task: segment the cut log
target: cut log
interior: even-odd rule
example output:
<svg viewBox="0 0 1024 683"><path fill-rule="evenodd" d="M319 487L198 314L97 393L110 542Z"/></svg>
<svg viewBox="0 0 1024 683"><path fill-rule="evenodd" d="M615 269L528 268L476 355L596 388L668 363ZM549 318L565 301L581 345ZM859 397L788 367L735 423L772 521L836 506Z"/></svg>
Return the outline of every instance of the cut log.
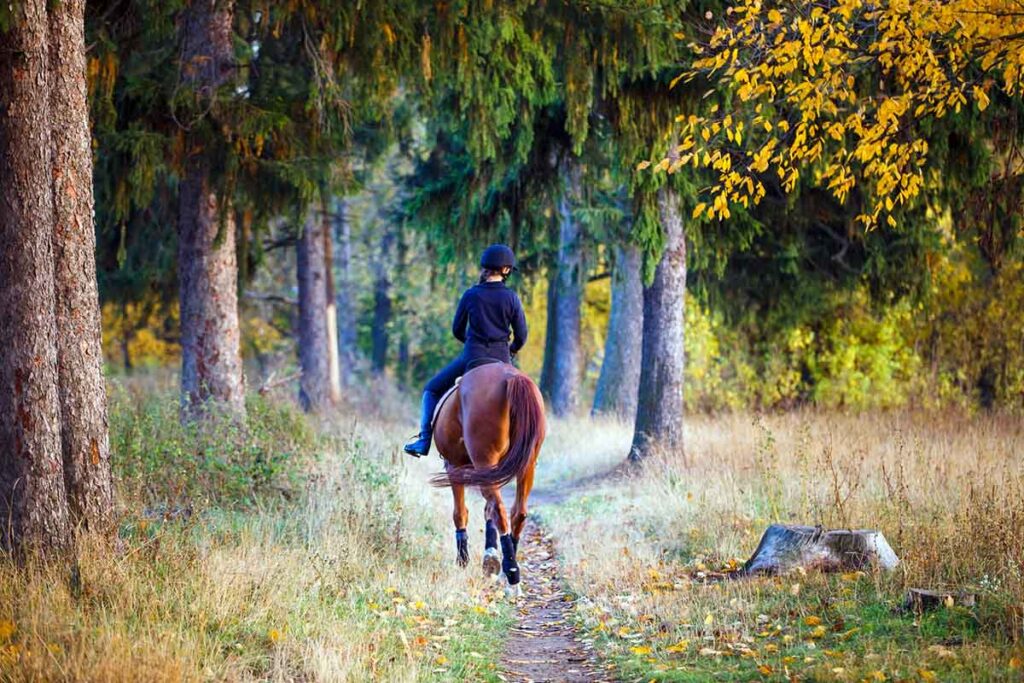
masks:
<svg viewBox="0 0 1024 683"><path fill-rule="evenodd" d="M907 593L902 607L902 611L920 613L941 607L958 605L964 607L973 607L976 603L976 594L964 591L939 591L911 588Z"/></svg>
<svg viewBox="0 0 1024 683"><path fill-rule="evenodd" d="M820 527L772 524L764 533L754 555L744 564L743 573L779 573L799 567L827 571L846 571L877 567L888 570L893 569L900 561L880 531L874 530L826 530Z"/></svg>

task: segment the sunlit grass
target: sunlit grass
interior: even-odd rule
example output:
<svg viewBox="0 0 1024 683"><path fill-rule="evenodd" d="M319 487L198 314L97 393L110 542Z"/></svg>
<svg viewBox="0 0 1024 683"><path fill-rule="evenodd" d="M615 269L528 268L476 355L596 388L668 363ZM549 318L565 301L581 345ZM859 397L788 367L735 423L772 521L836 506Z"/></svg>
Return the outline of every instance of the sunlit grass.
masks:
<svg viewBox="0 0 1024 683"><path fill-rule="evenodd" d="M968 418L956 415L900 414L853 416L797 413L759 418L741 415L691 418L687 426L687 454L666 454L649 462L642 473L594 480L582 490L562 483L572 493L545 515L557 541L570 586L581 597L576 613L582 624L629 677L662 680L784 680L788 674L803 680L1019 680L1024 599L1024 427L1016 417ZM691 580L700 571L717 570L750 556L765 526L773 521L882 530L904 562L890 575L793 575L704 584ZM551 426L575 437L552 441L542 461L542 479L604 471L613 463L612 443L622 457L628 447L628 430L579 422ZM952 607L919 618L892 612L910 586L933 588L967 587L979 594L978 608Z"/></svg>
<svg viewBox="0 0 1024 683"><path fill-rule="evenodd" d="M124 514L119 550L84 546L74 581L64 569L22 568L0 562L0 680L154 681L201 680L493 680L510 612L497 585L483 578L479 565L482 538L473 535L473 564L466 570L456 568L449 493L428 487L428 472L439 469L438 460L416 462L398 452L406 431L404 422L382 421L380 406L357 411L350 406L338 418L319 425L325 435L304 462L300 488L284 500L271 489L255 498L248 488L239 488L242 506L213 495L197 497L191 514L165 520L153 515L154 497L175 487L133 485L120 501ZM174 419L174 395L162 395L171 407L156 417ZM175 424L163 430L152 427L150 434L178 433Z"/></svg>

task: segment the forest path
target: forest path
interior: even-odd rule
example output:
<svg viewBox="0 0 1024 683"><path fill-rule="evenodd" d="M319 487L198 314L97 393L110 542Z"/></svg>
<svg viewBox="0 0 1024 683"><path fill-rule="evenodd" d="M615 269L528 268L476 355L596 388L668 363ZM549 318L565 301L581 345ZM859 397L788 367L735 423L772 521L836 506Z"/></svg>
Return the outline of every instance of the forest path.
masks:
<svg viewBox="0 0 1024 683"><path fill-rule="evenodd" d="M601 665L591 644L582 639L573 622L571 597L567 594L553 539L542 524L536 521L536 514L531 514L523 533L519 554L525 591L516 604L519 620L510 630L499 668L500 680L518 683L550 681L564 681L570 683L585 683L616 680L608 665ZM562 489L554 493L536 489L530 499L535 509L563 501L569 491ZM571 489L580 488L579 483Z"/></svg>

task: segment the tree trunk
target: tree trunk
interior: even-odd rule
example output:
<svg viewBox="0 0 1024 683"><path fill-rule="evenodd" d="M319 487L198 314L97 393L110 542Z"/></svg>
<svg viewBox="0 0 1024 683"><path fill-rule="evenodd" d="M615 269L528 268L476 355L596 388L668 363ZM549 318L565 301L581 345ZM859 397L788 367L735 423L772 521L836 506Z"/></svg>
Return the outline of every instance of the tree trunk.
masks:
<svg viewBox="0 0 1024 683"><path fill-rule="evenodd" d="M391 285L390 258L391 247L395 237L393 227L389 226L385 231L379 242L379 250L375 261L374 288L374 309L372 333L372 368L375 373L381 373L385 372L389 343L389 327L393 311L393 306L391 296Z"/></svg>
<svg viewBox="0 0 1024 683"><path fill-rule="evenodd" d="M96 273L93 210L91 139L88 115L84 25L85 0L65 0L50 11L50 99L54 222L53 239L54 251L59 388L64 474L72 523L81 529L106 534L113 529L113 490L108 429L106 388L104 383L100 312Z"/></svg>
<svg viewBox="0 0 1024 683"><path fill-rule="evenodd" d="M54 279L51 126L48 83L48 26L45 0L23 0L16 5L0 51L0 261L0 423L0 548L10 551L58 554L72 547L72 533L62 466Z"/></svg>
<svg viewBox="0 0 1024 683"><path fill-rule="evenodd" d="M347 213L347 201L342 198L336 201L334 229L336 245L335 257L338 280L335 298L337 309L337 333L340 361L340 371L342 383L350 387L355 381L355 375L357 352L357 328L354 285L352 271L352 250L351 225Z"/></svg>
<svg viewBox="0 0 1024 683"><path fill-rule="evenodd" d="M331 406L330 362L328 345L326 263L324 225L311 207L297 247L297 270L299 297L299 356L301 372L300 389L300 402L306 411L321 411Z"/></svg>
<svg viewBox="0 0 1024 683"><path fill-rule="evenodd" d="M325 319L327 338L329 393L331 403L335 405L341 401L341 374L335 285L334 278L333 240L331 230L331 220L326 202L323 202L321 234L324 249L325 293L326 314Z"/></svg>
<svg viewBox="0 0 1024 683"><path fill-rule="evenodd" d="M241 359L237 296L237 264L234 217L229 200L212 183L210 162L200 140L190 134L186 142L187 158L185 176L179 186L178 263L182 358L182 416L190 420L212 406L235 416L244 416L244 377ZM234 70L232 35L233 1L195 0L184 10L182 21L182 81L193 89L197 99L213 97L218 87L230 78Z"/></svg>
<svg viewBox="0 0 1024 683"><path fill-rule="evenodd" d="M642 360L635 427L630 459L637 462L657 448L670 452L683 449L684 325L684 312L686 277L686 253L685 236L678 193L669 186L658 190L657 199L660 218L665 235L664 252L656 268L653 282L643 292L643 315Z"/></svg>
<svg viewBox="0 0 1024 683"><path fill-rule="evenodd" d="M552 411L557 417L571 414L578 406L583 367L580 324L584 274L580 228L573 214L573 207L580 199L581 170L576 159L565 162L565 188L558 200L559 246L556 276L552 281L553 289L549 294L548 307L550 341L544 346L551 356L546 388Z"/></svg>
<svg viewBox="0 0 1024 683"><path fill-rule="evenodd" d="M642 256L639 249L632 245L617 245L614 251L615 257L611 294L611 307L606 336L604 356L594 398L593 415L611 415L630 420L636 416L638 389L641 365L641 348L643 316Z"/></svg>
<svg viewBox="0 0 1024 683"><path fill-rule="evenodd" d="M556 306L557 278L557 267L553 265L549 269L547 275L546 314L544 349L540 381L540 388L543 396L549 400L551 395L554 382L554 361L556 353L557 341Z"/></svg>

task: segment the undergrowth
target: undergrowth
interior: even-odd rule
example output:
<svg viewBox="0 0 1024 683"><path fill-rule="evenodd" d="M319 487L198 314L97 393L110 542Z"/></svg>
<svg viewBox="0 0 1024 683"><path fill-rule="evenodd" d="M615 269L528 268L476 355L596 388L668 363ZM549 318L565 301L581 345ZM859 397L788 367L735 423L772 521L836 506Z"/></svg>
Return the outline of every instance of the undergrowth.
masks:
<svg viewBox="0 0 1024 683"><path fill-rule="evenodd" d="M220 423L213 429L180 426L175 392L145 383L112 389L111 434L120 516L117 546L82 540L73 577L60 567L18 566L0 558L0 681L90 681L295 680L338 681L493 680L505 630L512 617L496 586L481 577L478 542L474 564L466 571L455 567L448 496L427 486L428 471L437 465L394 456L404 434L350 406L337 415L310 420L290 402L249 399L247 424Z"/></svg>

